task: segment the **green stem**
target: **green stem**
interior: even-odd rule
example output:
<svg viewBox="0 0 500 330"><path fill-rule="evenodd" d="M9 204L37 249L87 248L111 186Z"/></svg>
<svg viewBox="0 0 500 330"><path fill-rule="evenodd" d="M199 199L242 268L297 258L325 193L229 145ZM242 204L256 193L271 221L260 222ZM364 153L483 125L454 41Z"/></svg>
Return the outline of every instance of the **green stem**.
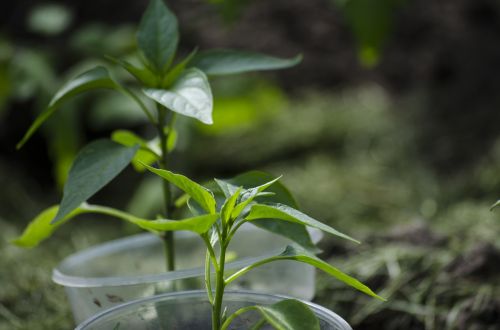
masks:
<svg viewBox="0 0 500 330"><path fill-rule="evenodd" d="M216 289L215 294L216 294L213 306L212 307L212 330L219 330L221 326L222 301L226 284L224 278L225 254L226 254L225 238L223 234L220 238L220 249L219 264L219 268L216 272Z"/></svg>
<svg viewBox="0 0 500 330"><path fill-rule="evenodd" d="M160 147L161 153L159 163L160 169L168 169L168 147L167 142L168 136L173 124L173 119L167 125L167 109L158 104L157 103L158 121L157 128L160 140ZM174 231L168 231L164 233L163 237L167 270L171 271L175 270L175 258L174 235ZM163 187L165 211L165 218L171 217L171 213L173 208L170 183L163 179ZM166 134L165 129L168 125L169 129Z"/></svg>
<svg viewBox="0 0 500 330"><path fill-rule="evenodd" d="M213 305L214 301L211 282L211 264L210 255L208 251L206 252L205 265L205 284L208 298L211 305Z"/></svg>
<svg viewBox="0 0 500 330"><path fill-rule="evenodd" d="M208 297L209 301L212 306L214 305L214 299L212 290L211 279L211 264L213 264L215 272L218 272L219 268L216 256L207 234L200 235L201 236L207 248L205 264L205 283Z"/></svg>

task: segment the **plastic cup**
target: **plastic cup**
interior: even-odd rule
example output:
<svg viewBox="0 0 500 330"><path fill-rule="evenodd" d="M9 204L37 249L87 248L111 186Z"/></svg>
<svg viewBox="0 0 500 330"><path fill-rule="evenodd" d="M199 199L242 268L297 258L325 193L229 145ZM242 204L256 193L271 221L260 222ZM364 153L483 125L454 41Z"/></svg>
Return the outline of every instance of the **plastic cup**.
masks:
<svg viewBox="0 0 500 330"><path fill-rule="evenodd" d="M75 320L77 324L97 313L116 305L129 301L168 292L204 289L204 274L205 246L197 235L187 232L179 232L175 235L177 271L165 272L165 264L161 239L151 234L141 234L113 241L90 248L67 257L53 271L53 281L64 286ZM279 261L270 263L251 271L240 279L230 284L228 289L284 294L306 300L312 299L315 288L315 271L313 267L305 264L291 261ZM282 237L263 230L252 225L242 227L233 239L227 255L235 260L226 265L226 271L236 270L252 263L264 257L279 254L290 241ZM315 242L321 240L321 233L314 231L311 236Z"/></svg>

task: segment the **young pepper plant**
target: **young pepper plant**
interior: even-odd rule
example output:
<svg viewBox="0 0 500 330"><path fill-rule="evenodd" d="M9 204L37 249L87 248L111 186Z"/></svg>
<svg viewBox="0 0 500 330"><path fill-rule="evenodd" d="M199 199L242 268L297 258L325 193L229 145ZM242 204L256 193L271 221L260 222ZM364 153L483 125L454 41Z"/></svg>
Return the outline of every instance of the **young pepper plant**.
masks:
<svg viewBox="0 0 500 330"><path fill-rule="evenodd" d="M150 123L155 127L157 136L150 140L146 140L129 131L121 130L114 132L110 140L104 139L93 142L82 149L75 159L64 188L62 199L58 208L51 208L41 213L44 222L46 216L53 215L49 221L58 227L73 212L85 212L86 206L80 206L112 180L130 163L142 169L140 162L148 164L156 163L160 169L169 169L170 155L175 146L177 135L175 128L176 115L191 117L205 124L212 124L213 99L208 77L264 70L288 68L300 62L301 56L285 59L251 52L221 49L194 52L183 58L176 58L179 36L177 17L168 9L163 0L151 0L140 22L137 33L138 57L140 64L133 64L122 59L110 59L113 63L129 72L136 79L132 85L127 85L113 78L106 67L98 66L79 75L62 86L52 99L47 107L34 121L16 147L21 148L47 119L62 107L66 101L81 93L98 89L110 89L121 93L136 103ZM163 231L162 236L166 245L166 262L168 270L175 269L173 238L173 231ZM173 202L170 183L165 181L163 187L164 218L171 218L176 207ZM38 241L17 240L18 244L28 246L37 245Z"/></svg>
<svg viewBox="0 0 500 330"><path fill-rule="evenodd" d="M94 213L107 215L127 221L147 230L158 233L181 230L189 230L199 235L206 247L205 270L205 283L208 300L212 308L212 330L227 330L232 321L240 315L253 310L261 314L262 319L255 324L253 329L258 329L267 323L277 329L288 330L319 329L319 321L306 305L294 299L282 301L270 306L247 306L229 315L224 315L223 300L225 288L234 281L254 269L268 263L280 260L291 260L309 264L325 272L333 277L362 292L377 299L384 300L361 282L315 256L309 243L301 240L300 236L293 238L294 243L285 247L282 252L273 256L263 257L259 260L230 274L225 272L226 253L235 234L243 224L248 223L256 225L260 222L272 219L276 223L288 223L315 228L334 236L356 242L354 239L288 205L274 202L277 194L280 200L294 200L286 189L278 183L279 178L273 178L269 175L258 172L250 172L229 180L215 180L212 191L182 175L144 165L150 171L177 187L188 196L190 208L195 216L176 221L166 219L150 220L142 219L112 208L84 203L65 216L61 222L65 222L83 213ZM24 233L26 239L34 239L43 231L48 237L53 227L48 224L58 209L53 207L40 216L38 227ZM262 182L257 186L248 187L248 182ZM216 195L224 195L221 200Z"/></svg>

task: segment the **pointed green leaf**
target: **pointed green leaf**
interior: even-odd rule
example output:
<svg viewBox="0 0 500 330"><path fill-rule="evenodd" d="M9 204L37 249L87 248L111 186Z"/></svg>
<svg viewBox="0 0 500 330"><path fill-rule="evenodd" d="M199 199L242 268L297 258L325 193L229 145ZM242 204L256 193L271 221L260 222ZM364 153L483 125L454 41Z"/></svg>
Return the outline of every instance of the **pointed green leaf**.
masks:
<svg viewBox="0 0 500 330"><path fill-rule="evenodd" d="M112 89L116 88L116 84L111 78L106 68L99 66L79 75L62 86L52 99L47 107L36 119L25 134L21 141L16 145L19 150L36 131L64 102L78 94L93 89L107 88Z"/></svg>
<svg viewBox="0 0 500 330"><path fill-rule="evenodd" d="M500 201L499 199L496 203L491 206L490 210L492 210L497 207L500 206Z"/></svg>
<svg viewBox="0 0 500 330"><path fill-rule="evenodd" d="M119 65L128 72L132 75L138 80L147 86L154 86L156 83L156 77L148 68L144 68L138 67L124 60L114 58L110 56L106 57L111 60L111 61Z"/></svg>
<svg viewBox="0 0 500 330"><path fill-rule="evenodd" d="M153 68L160 73L164 71L175 54L177 47L179 38L178 31L178 25L176 17L167 7L162 0L151 0L151 1L142 18L138 29L137 40L139 48Z"/></svg>
<svg viewBox="0 0 500 330"><path fill-rule="evenodd" d="M270 218L283 220L298 223L315 228L316 228L331 234L354 242L358 243L360 242L347 235L340 232L331 227L324 224L297 210L286 205L280 204L272 204L268 205L260 204L254 204L251 209L250 212L245 219L250 221L265 218Z"/></svg>
<svg viewBox="0 0 500 330"><path fill-rule="evenodd" d="M102 139L91 143L82 149L76 157L74 162L70 170L68 178L64 188L63 195L59 211L53 221L54 223L62 219L73 210L79 206L103 187L119 174L131 161L138 150L139 146L131 147L126 147L111 141Z"/></svg>
<svg viewBox="0 0 500 330"><path fill-rule="evenodd" d="M234 195L234 194L238 189L239 187L235 185L231 184L227 181L226 180L214 179L214 180L218 186L220 188L222 193L224 194L225 198L229 198Z"/></svg>
<svg viewBox="0 0 500 330"><path fill-rule="evenodd" d="M292 222L272 219L251 220L252 224L276 234L286 237L299 244L310 251L318 252L318 250L312 241L309 234L304 225ZM225 184L234 187L242 186L247 189L264 184L276 178L269 173L258 171L250 171L239 175L231 179L224 180ZM287 188L279 181L266 188L267 192L275 193L274 195L265 197L257 195L254 200L258 202L283 203L298 209L297 203Z"/></svg>
<svg viewBox="0 0 500 330"><path fill-rule="evenodd" d="M143 90L145 95L158 103L179 114L197 119L206 124L212 124L213 96L206 76L202 71L192 68L184 71L182 74L170 89L153 89L149 88Z"/></svg>
<svg viewBox="0 0 500 330"><path fill-rule="evenodd" d="M212 192L206 188L193 181L186 177L182 175L171 172L170 171L157 169L150 166L145 165L148 170L163 178L171 183L176 186L187 194L201 206L204 210L210 214L214 214L216 211L216 202Z"/></svg>
<svg viewBox="0 0 500 330"><path fill-rule="evenodd" d="M107 207L91 205L87 205L84 210L88 213L94 213L103 214L127 221L136 225L143 229L160 232L186 230L195 232L199 234L206 233L217 219L219 218L219 214L204 215L178 220L161 219L155 220L151 220L143 219L122 211Z"/></svg>
<svg viewBox="0 0 500 330"><path fill-rule="evenodd" d="M227 223L232 217L232 211L233 211L239 196L242 190L241 186L240 188L239 188L235 191L233 195L226 200L221 209L221 218L223 222Z"/></svg>
<svg viewBox="0 0 500 330"><path fill-rule="evenodd" d="M172 68L165 77L162 83L161 87L163 88L167 88L168 89L179 77L186 68L187 66L191 61L197 52L197 49L194 49L190 54L179 63Z"/></svg>
<svg viewBox="0 0 500 330"><path fill-rule="evenodd" d="M81 214L87 214L91 213L111 216L134 224L143 229L158 232L180 230L187 230L202 234L207 232L213 224L219 218L219 214L206 215L179 220L170 220L166 219L152 220L143 219L122 211L108 207L87 204L83 203L55 224L50 222L58 212L59 206L54 206L49 208L40 213L36 218L31 221L24 231L21 236L14 240L13 243L19 246L27 248L35 247L41 242L52 235L55 230L68 221Z"/></svg>
<svg viewBox="0 0 500 330"><path fill-rule="evenodd" d="M301 330L305 329L312 330L319 330L320 328L318 319L316 316L306 304L294 299L287 299L269 306L255 306L257 310L261 313L268 323L272 325L275 329L282 330Z"/></svg>
<svg viewBox="0 0 500 330"><path fill-rule="evenodd" d="M232 216L234 218L238 217L245 208L256 198L258 194L262 192L281 178L281 176L279 177L274 179L259 186L248 189L243 192L241 198L242 202L235 206L235 207L233 211Z"/></svg>
<svg viewBox="0 0 500 330"><path fill-rule="evenodd" d="M167 150L169 153L175 149L177 142L178 134L176 130L175 129L171 129L167 137Z"/></svg>
<svg viewBox="0 0 500 330"><path fill-rule="evenodd" d="M68 214L56 224L51 224L52 218L53 220L59 210L59 206L53 206L43 211L30 222L23 232L21 236L11 242L21 247L28 248L36 247L41 242L51 236L56 229L68 220L77 215L83 212L79 209L74 210Z"/></svg>
<svg viewBox="0 0 500 330"><path fill-rule="evenodd" d="M241 174L233 178L224 180L226 184L230 184L236 187L241 186L247 189L254 187L260 186L275 179L277 177L265 172L252 170ZM274 193L274 195L260 199L258 197L254 200L258 201L276 203L281 203L296 208L300 208L292 195L285 185L281 181L277 181L267 188L266 191Z"/></svg>
<svg viewBox="0 0 500 330"><path fill-rule="evenodd" d="M263 319L254 324L251 329L261 329L265 323L269 323L274 329L281 330L301 330L305 329L312 330L320 330L319 320L314 313L306 304L294 299L286 299L268 306L263 306L259 305L243 307L232 314L224 323L221 329L224 330L228 329L232 321L237 317L245 313L253 310L259 312L263 317Z"/></svg>
<svg viewBox="0 0 500 330"><path fill-rule="evenodd" d="M299 247L288 245L281 254L261 260L251 265L244 267L229 277L225 282L228 284L251 270L267 263L279 260L293 260L309 264L325 272L346 284L368 295L383 301L385 301L385 299L379 296L368 287L356 279L344 273L338 269L318 258L306 250Z"/></svg>
<svg viewBox="0 0 500 330"><path fill-rule="evenodd" d="M286 59L253 52L222 49L208 50L210 51L199 52L191 62L191 66L196 67L203 71L208 75L224 75L241 73L251 71L255 71L281 69L292 67L301 62L303 56L299 55L292 58Z"/></svg>

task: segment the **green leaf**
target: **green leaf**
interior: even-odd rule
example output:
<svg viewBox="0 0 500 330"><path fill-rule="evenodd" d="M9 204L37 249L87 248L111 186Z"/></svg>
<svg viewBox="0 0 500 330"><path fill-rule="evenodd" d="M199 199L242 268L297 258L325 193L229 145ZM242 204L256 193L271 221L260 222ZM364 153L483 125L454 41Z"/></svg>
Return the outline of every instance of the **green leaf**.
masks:
<svg viewBox="0 0 500 330"><path fill-rule="evenodd" d="M197 52L197 49L194 49L190 54L179 63L172 68L165 77L162 83L161 87L163 88L167 88L167 89L176 81L186 68L187 66L191 61Z"/></svg>
<svg viewBox="0 0 500 330"><path fill-rule="evenodd" d="M259 186L248 189L242 192L241 201L238 205L236 205L232 213L232 217L234 218L238 217L245 208L256 198L258 194L262 192L276 182L281 178L282 177L274 178L274 179Z"/></svg>
<svg viewBox="0 0 500 330"><path fill-rule="evenodd" d="M197 69L192 68L184 71L171 88L172 89L153 89L149 88L143 90L144 94L158 103L179 114L197 119L206 124L212 124L213 98L209 83L205 74L201 71Z"/></svg>
<svg viewBox="0 0 500 330"><path fill-rule="evenodd" d="M254 204L251 208L250 212L245 219L250 221L265 218L270 218L293 222L319 229L326 232L339 237L358 243L358 241L345 234L342 233L332 228L289 206L281 204L272 204L268 205L260 204Z"/></svg>
<svg viewBox="0 0 500 330"><path fill-rule="evenodd" d="M150 141L146 141L134 133L130 131L126 130L117 130L112 133L111 138L114 141L128 147L132 147L136 145L140 145L140 148L151 153L157 157L160 157L161 151L159 147L158 139L154 139Z"/></svg>
<svg viewBox="0 0 500 330"><path fill-rule="evenodd" d="M64 217L62 220L55 224L50 224L58 212L59 208L58 206L53 206L43 211L30 222L23 232L21 236L11 242L18 246L28 248L36 247L39 243L51 236L52 234L57 228L68 220L77 215L82 213L80 209L74 210Z"/></svg>
<svg viewBox="0 0 500 330"><path fill-rule="evenodd" d="M117 130L112 133L111 139L116 142L128 147L139 145L140 147L132 160L132 164L134 167L134 169L141 172L145 170L143 163L148 165L152 164L160 158L161 151L159 147L159 140L156 138L150 141L146 141L132 132L127 130Z"/></svg>
<svg viewBox="0 0 500 330"><path fill-rule="evenodd" d="M238 189L239 187L236 185L234 185L225 180L216 179L216 177L214 180L226 198L229 198L234 195L234 194Z"/></svg>
<svg viewBox="0 0 500 330"><path fill-rule="evenodd" d="M224 180L226 184L230 184L235 187L241 186L247 189L263 185L268 182L272 181L276 177L266 172L258 171L253 170L243 173L233 178ZM256 197L255 201L262 202L281 203L295 208L299 208L298 204L288 189L281 181L277 181L267 188L266 191L274 193L274 195L263 198Z"/></svg>
<svg viewBox="0 0 500 330"><path fill-rule="evenodd" d="M500 201L499 199L496 203L491 206L490 210L492 210L497 207L500 206Z"/></svg>
<svg viewBox="0 0 500 330"><path fill-rule="evenodd" d="M255 71L281 69L292 67L301 62L303 56L299 55L292 58L280 58L258 53L223 49L215 49L198 53L191 62L191 66L196 67L203 71L208 75L224 75L242 73L250 71Z"/></svg>
<svg viewBox="0 0 500 330"><path fill-rule="evenodd" d="M168 134L167 139L167 150L169 153L175 149L177 142L178 134L176 130L172 128Z"/></svg>
<svg viewBox="0 0 500 330"><path fill-rule="evenodd" d="M36 119L25 134L21 141L16 145L17 149L21 148L27 141L46 120L66 101L76 95L86 91L94 89L107 88L112 89L116 88L116 83L111 78L107 69L101 66L98 66L79 75L62 86L52 99L47 107Z"/></svg>
<svg viewBox="0 0 500 330"><path fill-rule="evenodd" d="M134 224L144 229L156 232L179 230L187 230L202 234L207 232L213 224L219 218L219 214L206 215L179 220L168 220L166 219L152 220L143 219L122 211L108 207L87 204L83 203L56 223L50 223L60 208L57 206L53 206L43 211L34 219L30 223L19 238L13 240L13 243L19 246L29 248L34 247L44 240L52 235L55 230L68 221L81 214L86 214L90 213L108 215Z"/></svg>
<svg viewBox="0 0 500 330"><path fill-rule="evenodd" d="M241 269L229 277L226 281L227 284L251 270L267 263L279 260L293 260L309 264L325 272L346 284L368 295L383 301L385 301L385 299L379 296L368 287L356 279L318 258L309 252L297 246L288 245L281 254L268 258L263 259Z"/></svg>
<svg viewBox="0 0 500 330"><path fill-rule="evenodd" d="M163 170L154 168L150 166L144 165L148 170L163 178L171 183L176 186L187 194L201 206L204 210L210 214L216 214L216 202L212 192L206 188L184 176L179 174L176 174L167 170Z"/></svg>
<svg viewBox="0 0 500 330"><path fill-rule="evenodd" d="M378 63L380 57L380 53L385 43L393 31L395 18L398 11L406 1L398 0L380 0L375 2L371 0L333 0L341 9L358 45L358 56L362 64L368 67L372 67Z"/></svg>
<svg viewBox="0 0 500 330"><path fill-rule="evenodd" d="M299 244L310 251L318 252L317 248L312 241L309 234L304 225L292 222L272 219L251 220L252 224L276 234L286 237ZM250 171L239 175L231 179L224 180L225 184L234 187L242 186L247 189L264 184L276 178L269 173L258 171ZM298 209L297 203L287 188L279 180L266 189L267 192L275 193L274 195L265 197L258 195L254 200L258 202L280 203L288 205Z"/></svg>
<svg viewBox="0 0 500 330"><path fill-rule="evenodd" d="M227 199L223 205L221 209L221 218L224 223L227 223L232 217L232 211L233 211L239 196L243 188L239 187L234 193L234 194Z"/></svg>
<svg viewBox="0 0 500 330"><path fill-rule="evenodd" d="M255 306L256 308L263 316L275 329L284 330L301 330L305 329L312 330L320 330L319 322L316 316L306 304L294 299L287 299L269 306Z"/></svg>
<svg viewBox="0 0 500 330"><path fill-rule="evenodd" d="M113 62L119 65L128 72L132 75L138 80L147 86L154 86L156 83L156 78L154 74L147 68L141 68L134 65L124 60L114 58L110 56L105 56Z"/></svg>
<svg viewBox="0 0 500 330"><path fill-rule="evenodd" d="M258 312L263 316L263 320L257 322L252 329L260 329L264 321L272 325L273 328L279 330L301 330L305 329L312 330L320 330L319 320L314 313L306 304L294 299L287 299L268 306L257 305L244 307L238 310L227 319L223 324L222 329L227 329L232 321L238 316L249 311L254 310Z"/></svg>
<svg viewBox="0 0 500 330"><path fill-rule="evenodd" d="M177 20L175 16L167 7L162 0L151 0L151 1L142 18L138 29L137 40L139 48L153 68L158 72L163 73L175 54L177 48L179 37Z"/></svg>
<svg viewBox="0 0 500 330"><path fill-rule="evenodd" d="M186 230L195 232L199 234L203 234L207 232L213 224L219 218L219 214L204 215L178 220L161 219L155 220L151 220L143 219L122 211L107 207L102 206L88 205L85 209L86 213L95 213L108 215L127 221L136 225L143 229L160 232Z"/></svg>
<svg viewBox="0 0 500 330"><path fill-rule="evenodd" d="M55 223L62 219L68 214L92 196L120 173L131 161L138 150L139 146L131 147L126 147L111 141L102 139L92 142L82 149L76 157L74 162L70 170L68 178L64 188L63 195L59 211L53 221Z"/></svg>

